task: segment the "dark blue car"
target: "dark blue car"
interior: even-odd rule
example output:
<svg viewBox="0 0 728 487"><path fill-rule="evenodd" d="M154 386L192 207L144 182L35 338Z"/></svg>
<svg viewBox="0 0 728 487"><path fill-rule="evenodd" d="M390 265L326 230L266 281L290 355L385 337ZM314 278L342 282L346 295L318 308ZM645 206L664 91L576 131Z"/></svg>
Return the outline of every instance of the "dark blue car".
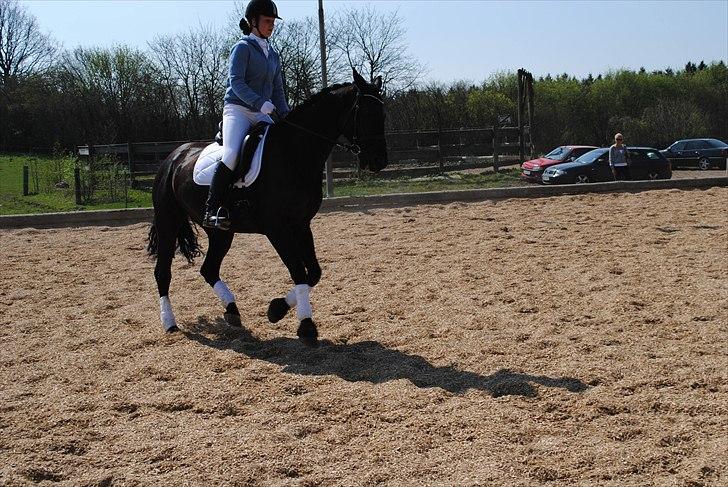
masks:
<svg viewBox="0 0 728 487"><path fill-rule="evenodd" d="M547 184L565 184L614 181L614 179L609 163L609 148L599 148L586 153L573 162L555 165L545 170L541 180ZM672 174L670 163L657 149L644 147L627 147L629 171L631 180L661 179L670 179Z"/></svg>
<svg viewBox="0 0 728 487"><path fill-rule="evenodd" d="M687 139L677 141L664 150L660 151L671 163L673 167L697 167L701 170L708 170L714 167L725 169L726 159L728 156L728 144L718 139L707 139Z"/></svg>

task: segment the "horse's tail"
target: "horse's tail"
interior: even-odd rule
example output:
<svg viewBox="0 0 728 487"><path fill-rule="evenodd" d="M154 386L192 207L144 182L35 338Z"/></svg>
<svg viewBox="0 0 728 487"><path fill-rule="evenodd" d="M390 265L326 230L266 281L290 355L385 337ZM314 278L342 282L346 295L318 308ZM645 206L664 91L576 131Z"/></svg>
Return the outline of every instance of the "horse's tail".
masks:
<svg viewBox="0 0 728 487"><path fill-rule="evenodd" d="M186 258L189 263L193 263L195 258L203 255L203 251L202 251L198 241L196 229L191 224L189 218L185 215L177 235L177 248L182 255Z"/></svg>
<svg viewBox="0 0 728 487"><path fill-rule="evenodd" d="M176 236L176 241L175 250L180 252L186 259L190 263L194 263L194 258L204 255L197 237L197 232L191 224L189 218L184 216ZM150 226L147 241L147 252L149 256L156 258L158 250L159 241L159 237L155 221Z"/></svg>
<svg viewBox="0 0 728 487"><path fill-rule="evenodd" d="M150 226L147 239L147 254L151 257L156 258L158 250L158 234L156 226L154 222Z"/></svg>
<svg viewBox="0 0 728 487"><path fill-rule="evenodd" d="M147 252L149 256L156 257L159 249L160 239L169 238L175 239L175 251L179 251L189 263L193 263L195 258L203 255L197 236L197 232L193 227L187 214L174 197L172 185L173 175L173 163L183 146L173 152L163 163L155 179L153 189L154 219L150 227L147 240Z"/></svg>

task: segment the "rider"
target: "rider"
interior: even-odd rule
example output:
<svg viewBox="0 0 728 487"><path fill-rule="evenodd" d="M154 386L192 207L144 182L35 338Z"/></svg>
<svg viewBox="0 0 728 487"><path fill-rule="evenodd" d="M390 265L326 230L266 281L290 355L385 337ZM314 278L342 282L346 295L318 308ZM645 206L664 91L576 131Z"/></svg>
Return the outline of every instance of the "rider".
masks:
<svg viewBox="0 0 728 487"><path fill-rule="evenodd" d="M261 122L274 123L269 115L275 111L281 116L285 116L290 110L284 94L280 59L278 53L273 49L268 40L274 28L275 20L279 18L277 8L272 0L251 0L248 4L239 25L245 35L231 48L229 69L224 100L223 121L223 156L213 175L202 223L204 227L230 230L230 218L228 213L222 206L232 183L233 175L243 140L252 125Z"/></svg>

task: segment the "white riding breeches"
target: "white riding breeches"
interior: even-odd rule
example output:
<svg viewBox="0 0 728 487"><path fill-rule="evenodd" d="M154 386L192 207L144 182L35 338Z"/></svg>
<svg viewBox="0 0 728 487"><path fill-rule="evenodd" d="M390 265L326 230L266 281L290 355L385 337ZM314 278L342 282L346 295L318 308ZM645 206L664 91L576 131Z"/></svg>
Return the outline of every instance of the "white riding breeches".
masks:
<svg viewBox="0 0 728 487"><path fill-rule="evenodd" d="M263 122L273 123L273 121L269 116L262 113L253 111L240 105L232 104L225 104L223 112L223 148L222 161L229 169L234 170L236 166L243 141L251 126L259 122Z"/></svg>

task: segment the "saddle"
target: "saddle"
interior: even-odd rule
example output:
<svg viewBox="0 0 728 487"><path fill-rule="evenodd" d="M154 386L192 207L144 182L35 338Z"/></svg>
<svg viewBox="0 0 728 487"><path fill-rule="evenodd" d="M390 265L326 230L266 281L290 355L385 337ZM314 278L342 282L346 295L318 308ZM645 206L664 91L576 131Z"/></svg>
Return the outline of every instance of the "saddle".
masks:
<svg viewBox="0 0 728 487"><path fill-rule="evenodd" d="M239 153L238 163L233 174L233 181L237 181L246 175L251 165L253 156L265 132L266 127L272 124L264 122L259 122L252 126L245 137ZM218 131L215 137L215 141L220 145L223 146L222 125L222 120L218 126Z"/></svg>

